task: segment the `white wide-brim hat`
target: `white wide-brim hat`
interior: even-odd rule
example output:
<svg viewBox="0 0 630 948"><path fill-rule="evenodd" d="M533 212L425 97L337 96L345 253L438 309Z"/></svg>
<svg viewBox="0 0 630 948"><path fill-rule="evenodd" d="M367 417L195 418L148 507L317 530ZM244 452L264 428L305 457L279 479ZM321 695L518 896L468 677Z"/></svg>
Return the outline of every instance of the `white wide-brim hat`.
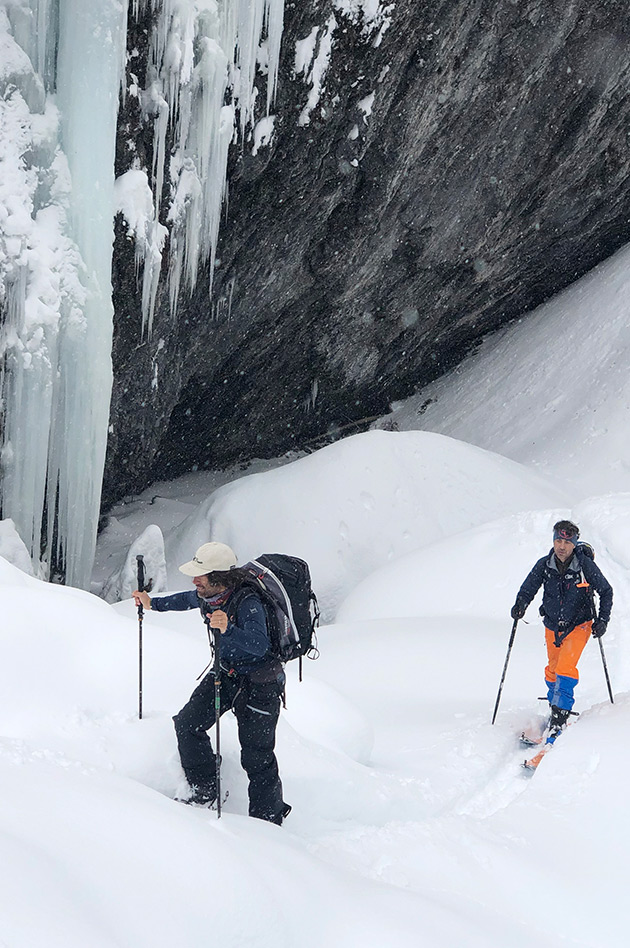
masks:
<svg viewBox="0 0 630 948"><path fill-rule="evenodd" d="M233 550L224 543L212 541L202 545L196 552L192 560L180 566L179 570L186 575L191 577L200 576L212 572L228 571L237 564L237 559Z"/></svg>

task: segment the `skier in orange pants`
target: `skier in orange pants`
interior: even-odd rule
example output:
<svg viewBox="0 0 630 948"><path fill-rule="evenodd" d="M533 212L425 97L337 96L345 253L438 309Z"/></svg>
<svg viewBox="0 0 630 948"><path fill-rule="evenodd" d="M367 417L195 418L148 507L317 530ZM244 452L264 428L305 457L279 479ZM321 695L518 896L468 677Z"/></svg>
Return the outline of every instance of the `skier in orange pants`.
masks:
<svg viewBox="0 0 630 948"><path fill-rule="evenodd" d="M548 662L545 671L545 679L551 714L546 742L552 744L566 723L574 703L574 690L579 678L577 664L590 636L599 637L605 633L611 612L613 593L612 588L595 563L586 544L578 544L579 528L570 521L563 520L555 524L553 530L553 549L536 563L521 586L510 614L514 620L521 619L542 584L544 589L541 611L544 620ZM599 594L599 617L595 615L590 586Z"/></svg>

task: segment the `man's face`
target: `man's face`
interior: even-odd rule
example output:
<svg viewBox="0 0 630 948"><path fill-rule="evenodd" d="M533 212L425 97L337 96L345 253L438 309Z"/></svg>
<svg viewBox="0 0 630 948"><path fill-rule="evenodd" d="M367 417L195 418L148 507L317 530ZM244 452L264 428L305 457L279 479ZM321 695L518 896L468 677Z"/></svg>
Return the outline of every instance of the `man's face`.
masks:
<svg viewBox="0 0 630 948"><path fill-rule="evenodd" d="M569 540L560 538L553 541L554 552L560 562L564 563L572 556L575 548L575 545Z"/></svg>
<svg viewBox="0 0 630 948"><path fill-rule="evenodd" d="M205 574L193 578L193 584L195 585L198 595L204 598L209 598L218 594L226 590L227 587L223 585L209 582L209 574Z"/></svg>

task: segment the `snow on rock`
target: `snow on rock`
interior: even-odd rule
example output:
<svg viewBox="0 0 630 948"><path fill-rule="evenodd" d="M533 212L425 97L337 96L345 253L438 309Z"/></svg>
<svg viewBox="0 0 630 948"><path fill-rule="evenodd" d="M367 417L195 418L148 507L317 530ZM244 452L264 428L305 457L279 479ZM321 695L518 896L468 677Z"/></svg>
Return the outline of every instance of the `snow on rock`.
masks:
<svg viewBox="0 0 630 948"><path fill-rule="evenodd" d="M154 214L153 199L146 172L139 169L130 169L115 180L114 190L116 211L122 213L128 224L130 234L137 238L143 238L148 220L152 219Z"/></svg>
<svg viewBox="0 0 630 948"><path fill-rule="evenodd" d="M19 535L12 520L7 518L6 520L0 520L0 557L17 567L24 572L31 576L33 575L33 567L29 552Z"/></svg>
<svg viewBox="0 0 630 948"><path fill-rule="evenodd" d="M372 113L375 97L375 93L373 92L362 99L357 103L357 107L364 115L365 124Z"/></svg>
<svg viewBox="0 0 630 948"><path fill-rule="evenodd" d="M134 590L138 588L138 555L144 558L145 586L152 593L164 592L167 587L167 575L162 530L154 524L148 526L138 538L130 546L123 566L115 571L104 585L101 594L105 601L111 603L129 598Z"/></svg>
<svg viewBox="0 0 630 948"><path fill-rule="evenodd" d="M162 263L162 254L168 231L155 214L152 191L149 185L146 172L139 169L131 169L116 179L114 187L115 212L122 214L127 223L129 235L134 237L136 246L136 258L138 265L143 264L143 298L148 316L147 323L147 330L150 334L152 327L152 319Z"/></svg>
<svg viewBox="0 0 630 948"><path fill-rule="evenodd" d="M217 490L201 506L166 537L169 585L182 588L175 566L189 559L196 548L211 538L229 543L242 563L266 550L286 552L306 559L311 568L315 588L326 615L332 615L337 605L359 581L381 566L445 536L508 513L563 503L563 494L540 477L503 458L443 436L422 432L393 432L375 431L351 437L278 469L240 479Z"/></svg>
<svg viewBox="0 0 630 948"><path fill-rule="evenodd" d="M307 74L313 60L319 28L314 26L308 36L301 40L295 42L295 50L294 71L296 75L303 74Z"/></svg>
<svg viewBox="0 0 630 948"><path fill-rule="evenodd" d="M369 36L378 28L378 33L373 43L375 47L379 46L385 32L391 24L391 16L395 3L384 3L380 0L333 0L333 5L340 15L361 26L365 38Z"/></svg>
<svg viewBox="0 0 630 948"><path fill-rule="evenodd" d="M312 31L308 38L301 42L305 45L296 44L295 74L303 74L306 81L311 86L306 104L299 115L298 122L300 126L310 125L310 115L318 104L322 94L325 77L329 67L337 21L332 14L328 19L319 39L316 56L314 49L311 45L314 39L314 32L317 37L319 32Z"/></svg>
<svg viewBox="0 0 630 948"><path fill-rule="evenodd" d="M256 155L261 147L266 147L271 143L274 133L275 116L267 116L257 122L253 132L253 139L252 154Z"/></svg>

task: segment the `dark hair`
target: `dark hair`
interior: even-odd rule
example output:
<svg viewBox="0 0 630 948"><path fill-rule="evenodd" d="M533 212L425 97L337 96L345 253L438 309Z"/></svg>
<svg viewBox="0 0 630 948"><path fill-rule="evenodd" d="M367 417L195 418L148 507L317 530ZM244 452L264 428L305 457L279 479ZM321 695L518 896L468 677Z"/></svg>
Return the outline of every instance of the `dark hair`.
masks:
<svg viewBox="0 0 630 948"><path fill-rule="evenodd" d="M579 538L580 533L579 528L576 524L568 520L559 520L553 527L553 532L560 531L566 531L570 535L574 535Z"/></svg>
<svg viewBox="0 0 630 948"><path fill-rule="evenodd" d="M244 569L234 568L226 571L213 571L207 574L208 582L213 585L220 585L224 586L228 589L233 590L237 588L245 582L249 577L248 571Z"/></svg>

